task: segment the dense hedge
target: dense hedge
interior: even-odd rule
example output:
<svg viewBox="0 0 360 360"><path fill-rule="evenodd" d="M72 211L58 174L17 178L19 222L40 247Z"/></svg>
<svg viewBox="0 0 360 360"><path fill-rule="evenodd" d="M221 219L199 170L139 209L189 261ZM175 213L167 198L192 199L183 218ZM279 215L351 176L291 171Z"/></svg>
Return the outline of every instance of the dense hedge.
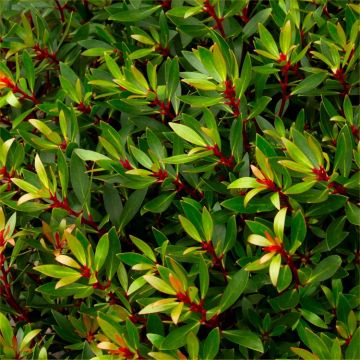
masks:
<svg viewBox="0 0 360 360"><path fill-rule="evenodd" d="M1 0L0 5L0 289L0 358L7 359L229 359L288 358L319 359L360 359L359 302L359 164L359 5L357 1L239 0L68 0Z"/></svg>

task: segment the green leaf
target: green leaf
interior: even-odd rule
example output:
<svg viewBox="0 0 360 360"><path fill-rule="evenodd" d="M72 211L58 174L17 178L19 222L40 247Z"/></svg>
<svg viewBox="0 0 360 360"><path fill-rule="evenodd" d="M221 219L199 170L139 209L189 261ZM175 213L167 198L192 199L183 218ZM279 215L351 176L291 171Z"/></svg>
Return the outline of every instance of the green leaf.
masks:
<svg viewBox="0 0 360 360"><path fill-rule="evenodd" d="M345 125L340 132L337 139L336 154L335 152L334 170L338 169L343 177L348 177L350 173L352 164L352 139L351 132L349 129L348 125Z"/></svg>
<svg viewBox="0 0 360 360"><path fill-rule="evenodd" d="M259 23L258 27L259 29L259 33L262 44L266 49L268 52L272 54L275 58L279 58L279 53L277 45L274 39L269 31L264 27L262 23Z"/></svg>
<svg viewBox="0 0 360 360"><path fill-rule="evenodd" d="M24 51L23 53L23 57L22 57L25 75L28 82L29 87L32 93L34 91L35 79L35 69L32 60L27 51Z"/></svg>
<svg viewBox="0 0 360 360"><path fill-rule="evenodd" d="M181 124L175 123L169 123L169 125L174 131L178 136L193 144L205 147L207 144L199 134L189 127Z"/></svg>
<svg viewBox="0 0 360 360"><path fill-rule="evenodd" d="M136 23L141 21L149 17L162 6L158 5L156 6L151 7L144 9L140 9L122 10L111 15L110 14L109 20L112 20L125 23L130 22L134 22Z"/></svg>
<svg viewBox="0 0 360 360"><path fill-rule="evenodd" d="M208 335L204 342L203 352L203 356L204 360L212 360L216 359L216 355L218 354L220 345L220 332L218 327L212 329Z"/></svg>
<svg viewBox="0 0 360 360"><path fill-rule="evenodd" d="M272 259L269 268L269 273L271 281L274 286L277 286L278 279L280 270L281 262L281 254L276 254Z"/></svg>
<svg viewBox="0 0 360 360"><path fill-rule="evenodd" d="M150 246L140 239L134 236L130 235L130 238L131 240L140 251L142 251L143 254L154 262L156 262L156 257L153 251Z"/></svg>
<svg viewBox="0 0 360 360"><path fill-rule="evenodd" d="M210 213L209 212L206 207L203 208L202 217L202 225L204 232L206 241L210 241L212 237L214 225L213 227L213 221Z"/></svg>
<svg viewBox="0 0 360 360"><path fill-rule="evenodd" d="M305 166L311 169L315 166L312 163L308 158L300 149L300 148L286 138L282 138L282 140L290 157L295 161L300 163Z"/></svg>
<svg viewBox="0 0 360 360"><path fill-rule="evenodd" d="M303 80L292 90L291 94L292 96L298 94L302 95L305 94L319 86L326 78L328 76L327 72L318 72L320 73L316 73L309 76Z"/></svg>
<svg viewBox="0 0 360 360"><path fill-rule="evenodd" d="M248 330L225 330L221 332L223 336L232 342L250 349L263 353L264 351L263 345L259 336L256 334Z"/></svg>
<svg viewBox="0 0 360 360"><path fill-rule="evenodd" d="M247 214L272 211L275 208L269 199L263 199L265 198L260 199L254 198L246 207L244 204L244 196L240 196L228 199L221 203L222 206L236 213Z"/></svg>
<svg viewBox="0 0 360 360"><path fill-rule="evenodd" d="M258 25L259 23L264 24L270 15L272 11L272 10L269 6L268 8L261 10L251 17L250 21L245 25L242 31L243 33L243 37L246 39L253 35L258 29Z"/></svg>
<svg viewBox="0 0 360 360"><path fill-rule="evenodd" d="M49 190L49 182L45 168L38 154L36 154L35 159L35 169L38 176L41 182L47 190L48 188Z"/></svg>
<svg viewBox="0 0 360 360"><path fill-rule="evenodd" d="M200 235L195 226L186 218L181 215L179 215L179 220L183 228L188 235L195 240L199 242L202 242L203 240Z"/></svg>
<svg viewBox="0 0 360 360"><path fill-rule="evenodd" d="M64 232L68 245L68 246L76 258L80 263L80 264L85 265L86 263L86 256L85 251L81 243L75 236L68 232Z"/></svg>
<svg viewBox="0 0 360 360"><path fill-rule="evenodd" d="M196 335L193 332L189 332L186 338L187 348L189 356L189 359L192 360L198 359L199 347L199 340Z"/></svg>
<svg viewBox="0 0 360 360"><path fill-rule="evenodd" d="M360 226L360 207L353 203L349 201L346 204L345 208L347 219L351 224L355 225Z"/></svg>
<svg viewBox="0 0 360 360"><path fill-rule="evenodd" d="M306 192L312 188L317 182L318 181L305 181L307 182L302 182L294 185L290 187L285 191L284 190L284 194L290 195L299 194Z"/></svg>
<svg viewBox="0 0 360 360"><path fill-rule="evenodd" d="M78 275L80 273L79 272L71 268L63 266L57 265L40 265L33 268L33 269L45 275L56 278L61 278L74 275Z"/></svg>
<svg viewBox="0 0 360 360"><path fill-rule="evenodd" d="M152 275L144 275L143 277L152 287L161 292L171 295L176 295L176 291L169 285L163 280L159 278Z"/></svg>
<svg viewBox="0 0 360 360"><path fill-rule="evenodd" d="M212 106L219 104L222 104L223 100L222 97L211 97L199 96L183 95L178 97L179 99L185 103L190 105L193 107L200 107L200 108Z"/></svg>
<svg viewBox="0 0 360 360"><path fill-rule="evenodd" d="M111 160L110 158L97 152L89 150L79 149L75 149L74 151L78 156L78 157L84 161L93 161L95 162L101 160Z"/></svg>
<svg viewBox="0 0 360 360"><path fill-rule="evenodd" d="M284 231L285 221L287 212L287 208L282 208L276 215L274 219L274 230L275 234L281 242L283 241L283 237Z"/></svg>
<svg viewBox="0 0 360 360"><path fill-rule="evenodd" d="M177 349L182 346L186 344L186 340L187 336L190 332L192 332L196 334L199 328L200 324L198 323L192 323L180 327L176 329L171 331L165 338L163 342L161 343L160 350L172 350Z"/></svg>
<svg viewBox="0 0 360 360"><path fill-rule="evenodd" d="M88 202L89 200L91 186L91 182L86 172L86 168L82 160L78 156L73 153L70 163L70 177L72 186L75 194L79 201L82 205Z"/></svg>
<svg viewBox="0 0 360 360"><path fill-rule="evenodd" d="M145 204L144 205L142 209L141 214L143 214L149 211L153 213L161 213L167 210L168 208L172 203L177 193L175 192L171 192L173 193L166 193L162 194L155 198L154 198Z"/></svg>
<svg viewBox="0 0 360 360"><path fill-rule="evenodd" d="M289 348L297 355L302 359L305 360L317 360L319 359L318 356L315 355L307 350L299 348L293 347Z"/></svg>
<svg viewBox="0 0 360 360"><path fill-rule="evenodd" d="M0 328L1 334L4 340L6 345L11 346L12 344L13 333L12 328L9 321L6 317L5 315L0 312Z"/></svg>
<svg viewBox="0 0 360 360"><path fill-rule="evenodd" d="M262 96L255 104L252 110L248 116L247 118L250 119L252 119L259 115L266 107L267 105L271 100L271 98L266 96Z"/></svg>
<svg viewBox="0 0 360 360"><path fill-rule="evenodd" d="M319 263L312 272L311 275L308 280L308 283L312 282L319 281L319 282L324 281L330 278L334 275L341 265L342 261L340 256L336 255L330 255Z"/></svg>
<svg viewBox="0 0 360 360"><path fill-rule="evenodd" d="M231 279L225 289L220 301L219 308L221 312L223 312L233 305L239 298L243 292L246 288L249 276L248 272L242 269L241 269L232 276Z"/></svg>
<svg viewBox="0 0 360 360"><path fill-rule="evenodd" d="M200 289L201 299L205 299L206 295L208 291L209 285L210 280L209 275L208 267L204 259L200 254L199 256L199 263L198 261L199 267L199 275Z"/></svg>
<svg viewBox="0 0 360 360"><path fill-rule="evenodd" d="M292 41L292 35L291 22L289 19L285 24L281 30L280 35L279 41L280 45L281 52L284 54L288 54Z"/></svg>
<svg viewBox="0 0 360 360"><path fill-rule="evenodd" d="M356 360L360 358L360 349L359 345L360 341L360 328L358 328L353 335L350 343L346 349L345 355L345 359L350 360Z"/></svg>
<svg viewBox="0 0 360 360"><path fill-rule="evenodd" d="M100 239L96 247L96 249L94 257L94 262L96 271L99 271L102 267L108 255L109 249L109 239L108 234L104 234Z"/></svg>
<svg viewBox="0 0 360 360"><path fill-rule="evenodd" d="M195 161L196 160L209 156L213 154L213 150L206 150L208 151L204 151L189 155L188 154L180 155L176 155L162 160L162 162L170 164L183 164Z"/></svg>
<svg viewBox="0 0 360 360"><path fill-rule="evenodd" d="M129 197L122 211L119 226L119 231L122 231L125 226L132 220L140 208L146 195L147 191L147 189L140 189L135 191L134 191Z"/></svg>

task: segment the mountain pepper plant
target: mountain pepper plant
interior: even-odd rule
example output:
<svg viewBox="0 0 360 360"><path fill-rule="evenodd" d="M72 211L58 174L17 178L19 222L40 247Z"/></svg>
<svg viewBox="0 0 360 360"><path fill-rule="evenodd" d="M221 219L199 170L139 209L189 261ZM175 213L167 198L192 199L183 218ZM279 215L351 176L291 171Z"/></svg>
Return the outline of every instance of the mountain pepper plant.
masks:
<svg viewBox="0 0 360 360"><path fill-rule="evenodd" d="M206 359L360 359L359 300L359 224L360 137L359 126L359 25L360 6L357 1L329 0L258 0L54 0L1 0L0 5L0 359L148 359L165 360Z"/></svg>

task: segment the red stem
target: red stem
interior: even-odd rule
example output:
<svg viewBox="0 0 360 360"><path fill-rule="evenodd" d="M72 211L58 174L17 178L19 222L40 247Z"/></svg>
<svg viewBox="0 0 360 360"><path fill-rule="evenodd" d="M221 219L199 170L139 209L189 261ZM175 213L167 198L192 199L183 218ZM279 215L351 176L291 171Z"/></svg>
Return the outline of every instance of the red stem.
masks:
<svg viewBox="0 0 360 360"><path fill-rule="evenodd" d="M202 249L203 249L211 256L212 260L212 264L214 268L218 268L221 272L224 278L224 280L227 284L227 271L223 265L222 262L223 255L219 257L216 253L213 245L211 241L205 242L207 241L203 241L202 244Z"/></svg>
<svg viewBox="0 0 360 360"><path fill-rule="evenodd" d="M33 47L33 49L36 53L36 57L38 60L49 59L53 62L57 64L59 63L59 60L57 58L56 53L49 53L48 49L45 47L46 48L41 48L39 44L35 44Z"/></svg>
<svg viewBox="0 0 360 360"><path fill-rule="evenodd" d="M225 81L225 86L226 86L225 90L223 93L224 97L228 100L224 103L227 105L232 109L234 117L238 117L240 114L239 107L240 103L240 99L236 98L236 94L235 87L230 79Z"/></svg>
<svg viewBox="0 0 360 360"><path fill-rule="evenodd" d="M65 22L65 18L64 13L65 6L62 6L59 1L60 0L54 0L56 4L56 6L60 14L60 19L63 24Z"/></svg>
<svg viewBox="0 0 360 360"><path fill-rule="evenodd" d="M187 193L189 195L196 200L201 200L204 196L203 192L189 186L183 182L179 179L179 174L177 174L176 178L172 182L176 187L176 192L179 193L183 191Z"/></svg>
<svg viewBox="0 0 360 360"><path fill-rule="evenodd" d="M284 249L282 245L272 245L270 246L265 247L261 248L265 251L270 252L275 252L281 255L281 257L285 260L291 271L294 277L295 281L295 287L298 288L300 284L300 282L298 274L298 270L296 266L293 261L292 256Z"/></svg>
<svg viewBox="0 0 360 360"><path fill-rule="evenodd" d="M205 147L209 150L212 150L214 155L219 158L219 163L231 169L233 169L235 165L234 162L234 158L232 154L230 157L226 157L219 149L218 145L216 144L213 146L209 146Z"/></svg>
<svg viewBox="0 0 360 360"><path fill-rule="evenodd" d="M178 301L182 302L190 307L190 311L193 312L199 313L201 314L201 318L200 323L201 323L208 327L213 328L217 326L218 326L218 316L216 315L214 316L209 320L206 319L206 315L207 311L204 307L204 299L200 300L200 302L198 303L192 302L187 292L183 293L178 293L177 295Z"/></svg>
<svg viewBox="0 0 360 360"><path fill-rule="evenodd" d="M289 61L282 67L281 71L282 75L282 79L280 82L280 84L282 92L282 98L280 107L278 112L278 116L281 118L283 114L286 102L288 100L289 96L287 93L288 81L288 74L291 66ZM281 54L280 55L279 61L283 61L284 60L283 56L285 55ZM286 60L286 55L285 58Z"/></svg>
<svg viewBox="0 0 360 360"><path fill-rule="evenodd" d="M216 13L214 6L210 3L210 0L204 0L203 7L203 11L209 15L214 20L216 24L215 24L214 28L219 30L220 33L225 39L226 35L223 26L223 22L224 18L219 18Z"/></svg>
<svg viewBox="0 0 360 360"><path fill-rule="evenodd" d="M10 272L10 268L9 266L6 270L5 267L5 257L1 252L0 255L0 273L1 271L0 279L2 284L0 288L0 294L4 296L5 299L9 305L18 315L18 319L21 320L25 320L26 322L30 322L27 311L21 307L14 297L12 292L11 289L11 285L9 281L8 280L8 275Z"/></svg>
<svg viewBox="0 0 360 360"><path fill-rule="evenodd" d="M343 89L343 90L340 95L343 97L349 94L350 89L350 85L347 83L346 79L346 75L343 71L343 69L337 69L335 73L334 75L333 73L334 78L339 82Z"/></svg>
<svg viewBox="0 0 360 360"><path fill-rule="evenodd" d="M53 202L50 206L50 208L61 208L67 211L69 215L71 215L77 217L81 215L83 211L76 211L71 208L68 202L67 197L66 199L65 197L63 201L58 200L56 196L57 195L52 195L49 199ZM82 224L84 224L88 225L94 229L100 233L98 234L104 234L106 230L102 229L99 229L97 224L93 219L90 213L87 220L84 216L82 216L81 221Z"/></svg>

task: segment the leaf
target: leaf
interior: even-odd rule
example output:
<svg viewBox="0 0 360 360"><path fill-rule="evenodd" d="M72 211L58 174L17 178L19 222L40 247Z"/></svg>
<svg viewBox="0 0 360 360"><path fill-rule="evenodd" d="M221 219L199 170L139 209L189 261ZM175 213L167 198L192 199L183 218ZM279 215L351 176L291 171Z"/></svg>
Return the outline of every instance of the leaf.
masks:
<svg viewBox="0 0 360 360"><path fill-rule="evenodd" d="M244 188L253 188L258 187L261 185L255 178L249 177L244 177L233 181L229 186L228 184L228 189L239 188L239 189Z"/></svg>
<svg viewBox="0 0 360 360"><path fill-rule="evenodd" d="M56 278L61 278L74 275L78 275L80 273L79 272L73 269L66 267L58 265L40 265L33 268L33 269L45 275Z"/></svg>
<svg viewBox="0 0 360 360"><path fill-rule="evenodd" d="M40 180L46 189L49 189L49 181L46 172L45 168L38 154L36 154L35 159L35 169Z"/></svg>
<svg viewBox="0 0 360 360"><path fill-rule="evenodd" d="M153 162L146 153L145 153L136 147L131 145L130 144L130 148L133 155L138 162L144 167L148 169L152 169Z"/></svg>
<svg viewBox="0 0 360 360"><path fill-rule="evenodd" d="M191 323L186 325L185 325L175 329L170 332L169 333L161 344L160 346L160 350L172 350L177 349L184 345L185 345L186 341L187 335L191 332L197 333L197 331L200 325L199 323Z"/></svg>
<svg viewBox="0 0 360 360"><path fill-rule="evenodd" d="M193 144L201 146L206 147L206 143L200 135L192 129L187 126L181 124L175 123L169 123L169 125L174 131L178 136Z"/></svg>
<svg viewBox="0 0 360 360"><path fill-rule="evenodd" d="M153 213L161 213L167 210L168 208L172 203L177 193L175 192L171 192L173 193L166 193L162 194L157 197L154 198L145 204L144 205L141 214L143 214L148 211L152 212Z"/></svg>
<svg viewBox="0 0 360 360"><path fill-rule="evenodd" d="M75 148L74 153L78 155L78 157L84 161L93 161L95 162L101 160L111 160L110 158L97 152L89 150L80 149L76 149Z"/></svg>
<svg viewBox="0 0 360 360"><path fill-rule="evenodd" d="M291 95L292 96L298 94L302 95L307 93L317 87L325 80L327 76L327 72L318 72L320 73L316 73L309 76L303 80L292 90Z"/></svg>
<svg viewBox="0 0 360 360"><path fill-rule="evenodd" d="M271 100L271 98L266 96L262 96L255 104L251 112L250 113L247 118L250 119L252 119L259 115L266 107Z"/></svg>
<svg viewBox="0 0 360 360"><path fill-rule="evenodd" d="M240 196L228 199L221 203L222 206L236 213L249 214L261 212L266 212L274 210L274 206L269 199L263 199L265 198L260 199L254 198L246 207L244 204L244 196Z"/></svg>
<svg viewBox="0 0 360 360"><path fill-rule="evenodd" d="M345 355L345 359L350 360L356 360L360 358L360 349L359 345L360 341L360 328L357 328L357 329L353 335L351 340L350 343L346 349Z"/></svg>
<svg viewBox="0 0 360 360"><path fill-rule="evenodd" d="M94 262L96 271L99 271L102 267L108 255L109 249L109 239L108 234L104 234L100 239L96 247L96 249L94 257Z"/></svg>
<svg viewBox="0 0 360 360"><path fill-rule="evenodd" d="M217 327L213 329L212 329L208 335L204 342L203 352L203 356L204 360L211 360L216 359L216 355L218 354L220 345L220 332L218 327Z"/></svg>
<svg viewBox="0 0 360 360"><path fill-rule="evenodd" d="M110 14L109 20L112 20L125 23L130 22L134 22L136 23L145 19L149 17L162 6L158 5L156 6L151 7L144 9L138 9L122 10L111 15Z"/></svg>
<svg viewBox="0 0 360 360"><path fill-rule="evenodd" d="M263 236L255 234L253 234L249 236L247 241L252 244L254 245L261 246L270 246L274 244L269 240Z"/></svg>
<svg viewBox="0 0 360 360"><path fill-rule="evenodd" d="M195 240L201 243L203 241L199 233L195 227L189 220L184 217L180 215L179 216L179 220L183 228L188 235Z"/></svg>
<svg viewBox="0 0 360 360"><path fill-rule="evenodd" d="M256 334L248 330L225 330L221 332L223 336L232 342L250 349L263 353L264 351L263 345L259 336Z"/></svg>
<svg viewBox="0 0 360 360"><path fill-rule="evenodd" d="M121 214L119 225L119 231L122 231L125 226L131 221L136 214L140 208L146 195L147 191L147 189L141 189L133 192L129 197L125 205Z"/></svg>
<svg viewBox="0 0 360 360"><path fill-rule="evenodd" d="M178 96L179 99L185 103L190 105L193 107L206 107L213 106L218 104L222 104L223 100L222 97L209 97L201 96L181 95L183 96Z"/></svg>
<svg viewBox="0 0 360 360"><path fill-rule="evenodd" d="M286 138L282 138L282 140L290 157L295 161L300 163L308 168L312 169L314 167L312 163L308 158L300 149L300 148Z"/></svg>
<svg viewBox="0 0 360 360"><path fill-rule="evenodd" d="M202 225L204 232L206 241L210 241L212 237L214 226L211 214L209 212L206 207L203 208L202 217Z"/></svg>
<svg viewBox="0 0 360 360"><path fill-rule="evenodd" d="M199 347L199 340L196 335L192 332L189 332L186 338L187 348L189 356L189 359L198 359Z"/></svg>
<svg viewBox="0 0 360 360"><path fill-rule="evenodd" d="M332 277L336 272L341 265L342 261L340 256L336 255L331 255L326 258L322 260L319 264L317 264L315 268L312 272L311 275L307 281L308 283L316 281L320 281L318 282L324 281Z"/></svg>
<svg viewBox="0 0 360 360"><path fill-rule="evenodd" d="M86 263L86 256L85 251L81 243L75 236L68 232L64 232L67 243L69 248L76 258L80 263L80 264L85 265Z"/></svg>
<svg viewBox="0 0 360 360"><path fill-rule="evenodd" d="M86 168L82 160L77 156L73 153L70 163L70 177L72 186L75 194L79 201L82 205L88 202L90 194L91 182L86 172Z"/></svg>
<svg viewBox="0 0 360 360"><path fill-rule="evenodd" d="M140 239L137 238L137 237L130 235L130 238L131 240L140 251L142 251L143 254L154 262L156 262L156 257L153 251L150 246Z"/></svg>
<svg viewBox="0 0 360 360"><path fill-rule="evenodd" d="M302 359L305 360L319 360L319 357L315 355L307 350L299 348L293 347L289 348L297 355Z"/></svg>
<svg viewBox="0 0 360 360"><path fill-rule="evenodd" d="M236 83L236 88L238 95L239 98L243 98L242 97L247 89L251 81L252 75L252 69L251 58L249 53L246 53L244 61L242 67L240 78L238 83Z"/></svg>
<svg viewBox="0 0 360 360"><path fill-rule="evenodd" d="M274 230L275 234L281 242L283 241L283 237L284 231L285 221L287 212L287 208L285 207L284 207L277 213L274 219Z"/></svg>
<svg viewBox="0 0 360 360"><path fill-rule="evenodd" d="M281 30L280 35L279 41L280 45L281 52L284 54L288 54L291 44L292 36L291 22L289 19L285 24Z"/></svg>
<svg viewBox="0 0 360 360"><path fill-rule="evenodd" d="M176 295L176 291L169 285L163 280L159 278L152 275L144 275L143 277L152 287L161 292L171 295Z"/></svg>
<svg viewBox="0 0 360 360"><path fill-rule="evenodd" d="M209 274L208 267L202 256L203 255L199 255L199 263L198 261L199 267L199 273L200 291L201 299L205 299L206 295L208 291L210 279Z"/></svg>
<svg viewBox="0 0 360 360"><path fill-rule="evenodd" d="M0 312L0 328L1 334L4 340L6 345L11 346L12 344L13 333L12 328L9 321L6 317L5 315Z"/></svg>
<svg viewBox="0 0 360 360"><path fill-rule="evenodd" d="M34 329L36 330L32 330L27 333L22 340L20 347L20 351L24 351L25 347L26 349L30 343L32 339L40 333L41 329Z"/></svg>
<svg viewBox="0 0 360 360"><path fill-rule="evenodd" d="M265 28L261 22L260 22L258 26L260 38L263 46L265 47L268 52L272 54L275 58L279 58L279 53L278 48L274 39L269 31Z"/></svg>
<svg viewBox="0 0 360 360"><path fill-rule="evenodd" d="M340 132L337 139L336 154L335 152L334 170L338 169L343 177L348 177L350 173L352 164L352 139L350 131L347 125L345 125Z"/></svg>
<svg viewBox="0 0 360 360"><path fill-rule="evenodd" d="M347 219L351 224L355 225L360 226L360 207L355 204L349 201L346 203L345 210L347 218Z"/></svg>
<svg viewBox="0 0 360 360"><path fill-rule="evenodd" d="M270 15L272 11L271 7L261 10L251 17L250 21L245 25L242 31L243 32L243 36L245 39L250 37L251 36L257 31L259 23L264 24L267 19Z"/></svg>
<svg viewBox="0 0 360 360"><path fill-rule="evenodd" d="M35 79L35 69L32 60L27 51L24 51L23 53L23 57L22 57L25 74L27 80L31 91L32 92L34 91Z"/></svg>
<svg viewBox="0 0 360 360"><path fill-rule="evenodd" d="M318 181L305 181L307 182L303 182L293 185L286 190L285 192L284 190L284 194L290 195L299 194L306 192L312 188L317 182Z"/></svg>
<svg viewBox="0 0 360 360"><path fill-rule="evenodd" d="M281 254L276 254L272 259L269 268L269 273L271 281L274 286L277 286L278 279L281 263Z"/></svg>
<svg viewBox="0 0 360 360"><path fill-rule="evenodd" d="M195 161L196 160L209 156L213 154L213 150L206 150L208 151L204 151L189 155L190 154L178 155L173 156L162 160L163 163L176 164L183 164Z"/></svg>
<svg viewBox="0 0 360 360"><path fill-rule="evenodd" d="M223 312L233 305L239 298L245 289L249 278L249 274L246 270L241 269L234 274L231 278L225 289L220 301L219 308L220 311Z"/></svg>

